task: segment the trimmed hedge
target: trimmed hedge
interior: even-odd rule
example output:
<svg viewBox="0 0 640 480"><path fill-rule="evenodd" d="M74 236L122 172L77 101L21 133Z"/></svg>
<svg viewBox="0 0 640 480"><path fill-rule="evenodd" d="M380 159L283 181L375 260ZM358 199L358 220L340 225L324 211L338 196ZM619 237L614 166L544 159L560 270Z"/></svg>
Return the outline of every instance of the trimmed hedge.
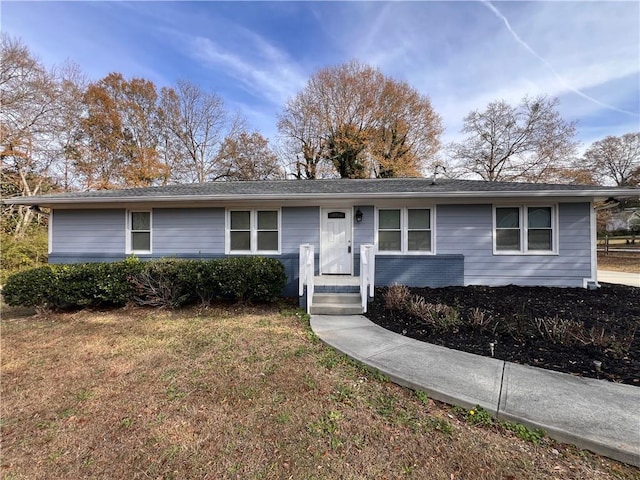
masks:
<svg viewBox="0 0 640 480"><path fill-rule="evenodd" d="M58 308L73 308L111 306L122 306L132 301L140 305L165 306L175 308L186 304L199 302L205 304L217 299L252 302L271 302L280 297L286 283L285 267L278 260L260 257L234 257L212 260L192 260L166 259L143 262L133 258L118 262L57 265L49 265L17 273L9 277L1 292L7 305Z"/></svg>
<svg viewBox="0 0 640 480"><path fill-rule="evenodd" d="M110 306L123 306L133 298L135 290L129 279L143 270L143 263L133 257L123 261L111 263L100 263L49 265L17 273L9 276L2 292L4 300L8 305L56 308L68 308Z"/></svg>

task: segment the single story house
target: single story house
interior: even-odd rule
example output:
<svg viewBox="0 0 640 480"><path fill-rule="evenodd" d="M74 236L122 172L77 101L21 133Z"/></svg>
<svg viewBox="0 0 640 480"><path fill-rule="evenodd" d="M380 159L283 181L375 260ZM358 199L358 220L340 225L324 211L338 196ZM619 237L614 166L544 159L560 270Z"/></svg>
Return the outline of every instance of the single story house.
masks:
<svg viewBox="0 0 640 480"><path fill-rule="evenodd" d="M561 185L418 178L388 179L337 179L229 182L82 192L4 199L5 203L49 208L49 263L114 261L133 255L143 259L164 257L213 258L234 255L260 255L277 258L285 265L288 281L284 294L293 297L305 290L344 286L360 292L398 283L410 286L499 285L586 287L597 283L596 222L594 203L611 198L640 198L640 189L575 185Z"/></svg>

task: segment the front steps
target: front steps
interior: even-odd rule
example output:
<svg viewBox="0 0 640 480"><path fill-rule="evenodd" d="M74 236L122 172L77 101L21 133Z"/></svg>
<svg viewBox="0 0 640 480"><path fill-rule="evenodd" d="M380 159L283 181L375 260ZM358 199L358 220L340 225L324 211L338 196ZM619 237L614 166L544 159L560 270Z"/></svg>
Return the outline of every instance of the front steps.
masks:
<svg viewBox="0 0 640 480"><path fill-rule="evenodd" d="M323 315L359 315L363 313L361 302L361 297L359 293L340 293L318 292L313 294L313 299L310 310L310 314Z"/></svg>

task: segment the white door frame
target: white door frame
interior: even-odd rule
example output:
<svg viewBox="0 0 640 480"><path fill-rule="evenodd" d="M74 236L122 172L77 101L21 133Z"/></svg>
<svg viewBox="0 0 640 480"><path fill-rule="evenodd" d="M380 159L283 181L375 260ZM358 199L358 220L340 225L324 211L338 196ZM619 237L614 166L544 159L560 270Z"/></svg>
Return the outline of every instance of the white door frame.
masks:
<svg viewBox="0 0 640 480"><path fill-rule="evenodd" d="M353 275L353 216L352 207L336 207L332 208L324 207L320 207L320 236L319 269L320 275L332 274ZM323 229L325 225L325 218L329 212L345 212L345 226L346 240L348 245L343 248L350 249L344 253L346 270L340 273L328 272L322 271L325 265L323 260L327 260L327 246L323 241ZM346 265L346 260L348 260L348 265Z"/></svg>

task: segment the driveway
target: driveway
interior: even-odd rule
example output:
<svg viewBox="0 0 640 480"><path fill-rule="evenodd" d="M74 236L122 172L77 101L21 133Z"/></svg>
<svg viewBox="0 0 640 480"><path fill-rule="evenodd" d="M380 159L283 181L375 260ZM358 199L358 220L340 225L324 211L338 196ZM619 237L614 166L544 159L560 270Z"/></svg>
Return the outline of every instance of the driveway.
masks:
<svg viewBox="0 0 640 480"><path fill-rule="evenodd" d="M599 282L619 284L632 286L636 287L640 287L640 274L636 273L627 273L611 271L598 270L597 275L597 279Z"/></svg>

